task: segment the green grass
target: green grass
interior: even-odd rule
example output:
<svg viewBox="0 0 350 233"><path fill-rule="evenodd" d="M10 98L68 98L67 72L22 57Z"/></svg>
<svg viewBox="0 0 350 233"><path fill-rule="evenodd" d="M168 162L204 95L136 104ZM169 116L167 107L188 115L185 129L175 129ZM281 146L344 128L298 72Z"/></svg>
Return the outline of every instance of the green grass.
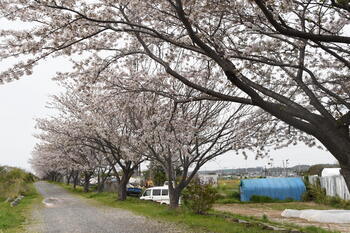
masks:
<svg viewBox="0 0 350 233"><path fill-rule="evenodd" d="M190 232L206 232L229 233L229 232L236 233L257 233L274 232L270 230L266 230L256 226L248 227L242 224L234 223L228 221L223 218L209 215L199 215L193 214L181 208L174 210L170 210L168 206L160 205L156 203L148 201L143 201L136 198L129 198L125 201L116 201L116 195L113 193L83 193L80 187L75 190L70 186L63 184L59 184L69 190L90 199L96 200L97 202L108 206L129 210L137 214L159 220L175 223L176 225L180 225Z"/></svg>
<svg viewBox="0 0 350 233"><path fill-rule="evenodd" d="M30 213L31 207L36 203L40 202L41 196L37 192L33 184L29 184L29 190L25 194L25 196L16 207L10 207L10 203L5 203L3 198L0 201L0 233L12 233L23 232L24 225L28 220L28 216Z"/></svg>
<svg viewBox="0 0 350 233"><path fill-rule="evenodd" d="M271 230L262 229L259 223L267 223L279 227L284 227L288 229L301 229L306 233L327 233L332 232L315 227L301 228L291 224L283 224L272 222L267 219L261 219L248 216L242 216L233 214L214 211L210 211L208 215L199 215L193 214L181 208L175 210L171 210L166 206L160 205L156 203L148 201L143 201L136 198L129 198L125 201L116 201L116 194L112 193L93 193L95 192L84 193L81 187L79 187L75 190L70 186L63 184L58 184L63 187L86 198L94 200L103 205L129 210L139 215L141 215L155 219L174 223L182 226L190 232L208 232L227 233L231 232L238 233L255 233L274 232ZM253 223L253 226L247 226L243 224L232 222L232 219L241 219Z"/></svg>

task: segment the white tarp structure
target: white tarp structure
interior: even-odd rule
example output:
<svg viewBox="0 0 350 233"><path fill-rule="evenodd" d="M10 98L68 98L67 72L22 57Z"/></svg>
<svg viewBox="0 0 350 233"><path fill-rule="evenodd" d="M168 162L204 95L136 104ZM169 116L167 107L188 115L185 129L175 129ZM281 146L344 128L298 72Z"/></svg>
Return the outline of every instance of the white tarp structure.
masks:
<svg viewBox="0 0 350 233"><path fill-rule="evenodd" d="M332 176L339 176L340 174L340 168L324 168L321 173L322 178L323 177Z"/></svg>
<svg viewBox="0 0 350 233"><path fill-rule="evenodd" d="M305 219L309 221L327 223L350 223L350 210L312 210L314 209L300 210L287 209L283 211L281 215L284 217L295 218L301 218Z"/></svg>
<svg viewBox="0 0 350 233"><path fill-rule="evenodd" d="M337 176L324 176L326 177L310 176L308 181L312 184L316 184L317 180L319 179L321 187L325 189L328 196L337 196L344 200L350 200L350 194L347 187L344 179L343 176L339 175Z"/></svg>

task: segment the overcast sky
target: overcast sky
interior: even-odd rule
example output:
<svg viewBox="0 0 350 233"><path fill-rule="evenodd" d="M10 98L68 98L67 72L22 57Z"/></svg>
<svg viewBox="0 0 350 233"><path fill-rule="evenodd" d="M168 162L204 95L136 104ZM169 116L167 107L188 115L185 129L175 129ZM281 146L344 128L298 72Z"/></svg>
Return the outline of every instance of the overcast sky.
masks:
<svg viewBox="0 0 350 233"><path fill-rule="evenodd" d="M52 110L45 108L50 95L57 93L61 90L51 79L55 74L56 71L68 71L70 66L66 59L61 58L59 59L51 59L39 65L34 71L34 75L6 84L0 86L0 107L1 111L0 118L0 164L5 165L18 166L29 170L30 166L28 160L36 140L33 136L35 132L35 118L41 118L52 114ZM308 147L301 145L272 152L270 156L274 158L274 166L282 166L283 160L289 159L289 165L325 163L335 163L336 160L326 151ZM230 152L205 165L203 169L208 170L228 168L263 166L267 165L268 159L263 159L255 160L255 155L251 153L247 161L242 155L237 155L233 152ZM2 62L0 64L0 70L4 69Z"/></svg>

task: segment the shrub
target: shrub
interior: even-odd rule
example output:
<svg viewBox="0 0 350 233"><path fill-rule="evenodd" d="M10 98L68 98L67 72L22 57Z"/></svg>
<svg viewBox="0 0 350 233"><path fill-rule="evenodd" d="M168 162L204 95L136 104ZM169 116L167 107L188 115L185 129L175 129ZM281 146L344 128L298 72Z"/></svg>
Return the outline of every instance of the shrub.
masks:
<svg viewBox="0 0 350 233"><path fill-rule="evenodd" d="M276 201L272 198L267 196L253 195L252 195L250 199L251 202L264 203L274 202Z"/></svg>
<svg viewBox="0 0 350 233"><path fill-rule="evenodd" d="M265 214L263 214L262 217L262 221L264 222L268 222L269 220L267 215Z"/></svg>
<svg viewBox="0 0 350 233"><path fill-rule="evenodd" d="M32 183L34 180L34 176L31 174L26 172L21 169L17 168L11 168L7 167L0 170L0 197L3 198L14 198L20 195L22 195L27 194L25 193L29 191L29 183Z"/></svg>
<svg viewBox="0 0 350 233"><path fill-rule="evenodd" d="M183 203L185 207L189 209L193 212L199 214L203 214L210 210L215 201L218 197L217 189L213 188L211 184L201 184L200 180L196 180L193 182L184 190L182 198L183 198Z"/></svg>
<svg viewBox="0 0 350 233"><path fill-rule="evenodd" d="M306 191L303 195L302 197L303 201L314 201L321 204L323 203L323 204L327 202L327 197L325 189L322 188L318 179L315 185L313 185L309 183L307 178L305 178Z"/></svg>
<svg viewBox="0 0 350 233"><path fill-rule="evenodd" d="M236 191L232 193L231 197L234 199L240 200L240 193Z"/></svg>
<svg viewBox="0 0 350 233"><path fill-rule="evenodd" d="M307 190L303 195L303 201L313 201L319 204L323 204L333 206L331 207L339 208L350 209L350 201L348 201L344 200L339 197L337 197L327 196L325 189L322 188L320 184L319 179L314 185L309 183L307 178L305 179L306 189Z"/></svg>
<svg viewBox="0 0 350 233"><path fill-rule="evenodd" d="M289 197L284 200L276 199L275 197L275 199L268 196L252 195L250 199L251 202L262 203L268 203L285 202L290 202L294 201L294 199Z"/></svg>

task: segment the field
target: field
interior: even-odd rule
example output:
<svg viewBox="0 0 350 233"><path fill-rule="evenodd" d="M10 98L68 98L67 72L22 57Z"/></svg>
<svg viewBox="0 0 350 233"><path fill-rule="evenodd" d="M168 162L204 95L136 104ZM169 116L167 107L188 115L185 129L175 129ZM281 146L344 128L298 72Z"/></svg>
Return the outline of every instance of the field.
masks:
<svg viewBox="0 0 350 233"><path fill-rule="evenodd" d="M220 195L220 199L218 199L214 207L215 210L225 212L258 218L266 218L270 220L278 222L282 222L286 224L296 224L300 226L311 226L321 227L325 229L338 231L341 232L348 232L348 229L350 229L350 224L331 224L312 222L307 222L306 220L300 219L282 218L281 215L282 211L286 209L295 209L299 210L308 209L321 209L319 210L334 209L338 207L336 206L327 205L313 202L300 202L296 201L290 202L277 201L272 203L260 203L244 202L240 202L239 195L239 180L219 180L217 189Z"/></svg>
<svg viewBox="0 0 350 233"><path fill-rule="evenodd" d="M218 185L217 189L219 194L219 198L217 201L217 203L225 204L232 203L239 203L240 201L239 192L239 188L240 180L236 179L223 179L218 181Z"/></svg>

